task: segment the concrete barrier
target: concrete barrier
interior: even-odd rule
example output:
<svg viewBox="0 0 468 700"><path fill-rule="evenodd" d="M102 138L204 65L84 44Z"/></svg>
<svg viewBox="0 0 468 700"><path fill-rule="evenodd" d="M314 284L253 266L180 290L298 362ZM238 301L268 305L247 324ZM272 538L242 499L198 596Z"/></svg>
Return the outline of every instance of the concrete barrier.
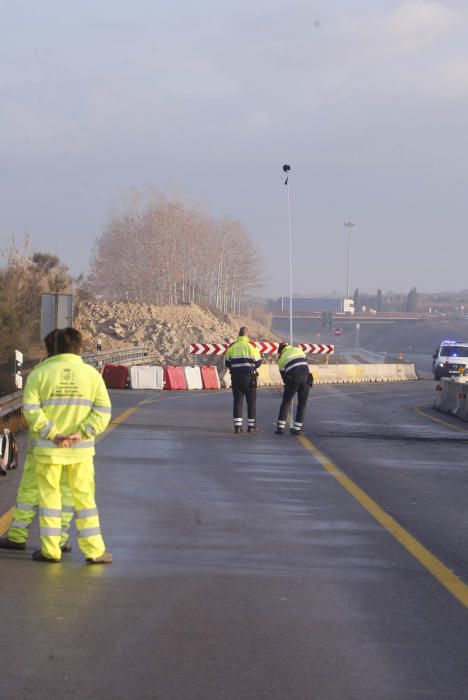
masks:
<svg viewBox="0 0 468 700"><path fill-rule="evenodd" d="M270 366L267 364L263 364L259 367L258 371L257 386L271 386L270 375Z"/></svg>
<svg viewBox="0 0 468 700"><path fill-rule="evenodd" d="M436 386L436 395L434 401L434 408L446 413L455 415L465 421L468 421L468 403L467 399L468 391L468 377L461 377L457 378L442 378Z"/></svg>
<svg viewBox="0 0 468 700"><path fill-rule="evenodd" d="M314 378L314 383L318 384L353 383L360 383L413 381L418 379L414 364L365 364L359 365L355 364L337 365L309 365Z"/></svg>
<svg viewBox="0 0 468 700"><path fill-rule="evenodd" d="M310 364L309 368L314 378L314 384L337 384L391 382L413 381L418 379L414 364L380 364L349 364L335 365L331 364L317 365ZM279 370L276 364L262 365L260 369L259 386L283 386ZM222 386L229 388L231 384L230 372L226 370L221 379Z"/></svg>

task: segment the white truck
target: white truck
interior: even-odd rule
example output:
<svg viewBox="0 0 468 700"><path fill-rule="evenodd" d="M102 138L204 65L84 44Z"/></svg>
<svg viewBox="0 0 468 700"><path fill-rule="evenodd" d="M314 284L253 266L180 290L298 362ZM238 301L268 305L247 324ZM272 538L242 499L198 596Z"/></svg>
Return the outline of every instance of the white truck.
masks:
<svg viewBox="0 0 468 700"><path fill-rule="evenodd" d="M468 341L443 340L440 345L436 350L433 356L433 368L434 378L437 380L443 377L453 376L463 374L468 365Z"/></svg>

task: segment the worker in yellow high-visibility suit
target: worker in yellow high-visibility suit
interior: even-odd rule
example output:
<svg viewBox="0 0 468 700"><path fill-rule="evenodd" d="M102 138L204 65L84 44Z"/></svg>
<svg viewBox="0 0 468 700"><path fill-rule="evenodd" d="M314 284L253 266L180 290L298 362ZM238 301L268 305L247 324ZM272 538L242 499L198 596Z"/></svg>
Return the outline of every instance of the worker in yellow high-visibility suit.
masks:
<svg viewBox="0 0 468 700"><path fill-rule="evenodd" d="M72 327L56 331L56 355L49 358L31 372L26 383L23 399L23 412L32 435L30 442L34 457L39 495L39 517L41 548L32 554L35 561L58 562L62 556L60 548L62 503L60 486L61 472L66 471L74 505L79 545L88 563L105 564L112 562L112 556L106 551L100 528L99 517L94 494L94 438L105 430L111 418L111 404L103 379L95 369L84 363L80 356L82 344L81 333Z"/></svg>
<svg viewBox="0 0 468 700"><path fill-rule="evenodd" d="M16 503L11 522L6 536L0 538L0 549L25 550L29 532L29 528L35 516L39 502L39 497L37 485L36 470L32 449L28 443L22 475L18 489ZM61 477L62 511L61 524L62 530L60 546L62 552L71 552L71 546L69 539L69 530L74 511L71 493L68 484L65 470ZM55 339L57 328L44 337L44 341L49 357L56 355Z"/></svg>

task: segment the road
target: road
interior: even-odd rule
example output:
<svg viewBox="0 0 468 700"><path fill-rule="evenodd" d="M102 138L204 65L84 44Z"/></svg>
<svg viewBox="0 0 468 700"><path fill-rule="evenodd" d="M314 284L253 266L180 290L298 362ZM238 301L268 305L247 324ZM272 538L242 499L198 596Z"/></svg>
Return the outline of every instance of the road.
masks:
<svg viewBox="0 0 468 700"><path fill-rule="evenodd" d="M468 698L468 535L466 454L468 426L431 410L434 382L422 381L403 384L317 386L310 397L305 439L272 434L280 397L278 390L260 390L258 402L261 434L232 434L229 392L113 392L114 414L121 417L99 443L96 462L97 494L105 540L115 559L110 567L86 567L77 548L59 565L38 564L29 558L38 533L34 529L29 553L0 552L1 628L0 697L4 700L23 698L207 700L444 700ZM1 515L13 499L16 479L0 483Z"/></svg>

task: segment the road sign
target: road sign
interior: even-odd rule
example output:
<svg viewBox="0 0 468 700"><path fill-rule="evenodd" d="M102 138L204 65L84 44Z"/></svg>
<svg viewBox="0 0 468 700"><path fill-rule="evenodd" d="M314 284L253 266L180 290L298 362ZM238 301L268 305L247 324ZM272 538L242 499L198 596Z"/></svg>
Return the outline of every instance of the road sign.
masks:
<svg viewBox="0 0 468 700"><path fill-rule="evenodd" d="M73 322L73 294L41 294L41 339L44 339L48 333L56 328L64 328L72 326Z"/></svg>
<svg viewBox="0 0 468 700"><path fill-rule="evenodd" d="M342 330L341 328L335 328L333 331L334 335L338 337L339 336L341 336L343 331Z"/></svg>
<svg viewBox="0 0 468 700"><path fill-rule="evenodd" d="M23 359L24 359L22 351L15 350L15 377L14 375L15 383L15 388L20 391L23 387L23 376L22 372L23 368Z"/></svg>

